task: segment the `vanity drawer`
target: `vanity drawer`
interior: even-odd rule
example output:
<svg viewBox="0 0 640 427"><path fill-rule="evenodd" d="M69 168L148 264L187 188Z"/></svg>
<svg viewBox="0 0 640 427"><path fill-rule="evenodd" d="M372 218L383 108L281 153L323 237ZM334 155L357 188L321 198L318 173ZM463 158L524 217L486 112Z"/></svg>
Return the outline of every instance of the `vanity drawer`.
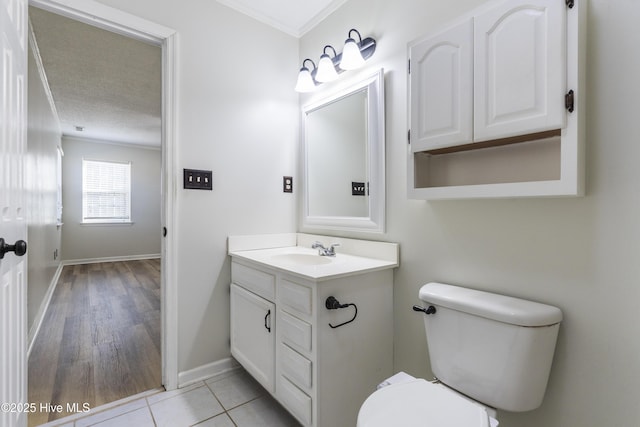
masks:
<svg viewBox="0 0 640 427"><path fill-rule="evenodd" d="M312 383L312 362L289 347L284 344L280 344L280 359L278 363L280 364L282 374L295 384L302 388L311 389Z"/></svg>
<svg viewBox="0 0 640 427"><path fill-rule="evenodd" d="M281 315L278 326L281 334L281 340L290 346L304 352L310 352L312 348L312 326L308 323L297 318L281 310L280 313Z"/></svg>
<svg viewBox="0 0 640 427"><path fill-rule="evenodd" d="M284 377L280 375L277 391L278 397L281 403L305 425L311 425L312 411L312 399L292 383Z"/></svg>
<svg viewBox="0 0 640 427"><path fill-rule="evenodd" d="M279 298L283 306L303 314L308 315L312 315L312 289L308 287L290 281L285 279L282 279L279 289Z"/></svg>
<svg viewBox="0 0 640 427"><path fill-rule="evenodd" d="M240 264L236 262L232 262L231 269L231 273L232 281L268 300L273 301L275 300L275 276L271 274Z"/></svg>

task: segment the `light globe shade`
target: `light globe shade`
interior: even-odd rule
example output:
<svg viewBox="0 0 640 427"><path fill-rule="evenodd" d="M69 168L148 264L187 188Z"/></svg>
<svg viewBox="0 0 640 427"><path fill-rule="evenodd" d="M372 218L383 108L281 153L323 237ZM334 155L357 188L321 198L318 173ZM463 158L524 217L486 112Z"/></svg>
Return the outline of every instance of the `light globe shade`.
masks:
<svg viewBox="0 0 640 427"><path fill-rule="evenodd" d="M295 88L295 91L300 92L311 92L315 90L316 86L311 75L311 72L305 67L300 70Z"/></svg>
<svg viewBox="0 0 640 427"><path fill-rule="evenodd" d="M328 54L323 54L320 59L318 64L318 68L316 76L316 80L319 82L329 82L334 80L338 78L338 75L334 65L331 59Z"/></svg>
<svg viewBox="0 0 640 427"><path fill-rule="evenodd" d="M354 39L350 38L346 40L342 55L341 61L339 65L341 69L346 70L351 70L356 69L361 67L366 63L361 53L358 45Z"/></svg>

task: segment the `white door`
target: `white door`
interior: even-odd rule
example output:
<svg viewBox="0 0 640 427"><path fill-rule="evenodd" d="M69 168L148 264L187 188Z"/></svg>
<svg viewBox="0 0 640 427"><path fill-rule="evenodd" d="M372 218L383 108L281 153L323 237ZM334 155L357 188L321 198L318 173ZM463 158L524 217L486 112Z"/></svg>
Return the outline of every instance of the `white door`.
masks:
<svg viewBox="0 0 640 427"><path fill-rule="evenodd" d="M472 142L473 132L473 30L472 19L462 23L410 46L409 54L410 60L410 70L411 150L416 152L464 144Z"/></svg>
<svg viewBox="0 0 640 427"><path fill-rule="evenodd" d="M0 55L0 71L1 75L0 98L0 238L4 239L4 244L13 246L18 240L26 240L27 231L24 190L24 158L26 151L27 107L26 103L27 73L27 0L1 0L0 13L0 28L2 33ZM0 261L0 402L3 406L0 411L0 425L9 427L26 425L27 418L23 405L27 403L26 340L27 336L26 295L26 257L17 256L14 252L7 252Z"/></svg>
<svg viewBox="0 0 640 427"><path fill-rule="evenodd" d="M275 305L261 297L231 283L230 308L231 352L238 362L266 389L271 393L275 393Z"/></svg>
<svg viewBox="0 0 640 427"><path fill-rule="evenodd" d="M558 0L509 0L475 17L474 22L475 39L474 92L474 141L480 141L557 129L564 127L565 112L564 103L566 80L565 56L566 44L566 3Z"/></svg>

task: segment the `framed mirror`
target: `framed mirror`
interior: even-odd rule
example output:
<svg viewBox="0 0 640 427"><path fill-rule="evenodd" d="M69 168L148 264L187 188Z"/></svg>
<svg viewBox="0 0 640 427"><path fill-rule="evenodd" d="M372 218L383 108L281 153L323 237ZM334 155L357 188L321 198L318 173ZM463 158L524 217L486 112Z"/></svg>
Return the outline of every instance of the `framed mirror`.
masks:
<svg viewBox="0 0 640 427"><path fill-rule="evenodd" d="M303 107L303 160L304 169L303 226L313 228L376 232L384 232L385 195L384 91L384 71L381 69L374 74Z"/></svg>

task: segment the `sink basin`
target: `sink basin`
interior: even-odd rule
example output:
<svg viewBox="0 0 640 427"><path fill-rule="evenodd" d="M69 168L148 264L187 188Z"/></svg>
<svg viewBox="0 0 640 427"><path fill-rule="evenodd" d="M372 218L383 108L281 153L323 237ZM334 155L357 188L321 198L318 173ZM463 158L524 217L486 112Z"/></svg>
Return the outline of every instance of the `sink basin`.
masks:
<svg viewBox="0 0 640 427"><path fill-rule="evenodd" d="M291 253L286 254L280 254L272 256L272 260L275 262L280 262L289 264L294 265L320 265L327 264L332 262L331 258L325 257L318 255L307 254Z"/></svg>

